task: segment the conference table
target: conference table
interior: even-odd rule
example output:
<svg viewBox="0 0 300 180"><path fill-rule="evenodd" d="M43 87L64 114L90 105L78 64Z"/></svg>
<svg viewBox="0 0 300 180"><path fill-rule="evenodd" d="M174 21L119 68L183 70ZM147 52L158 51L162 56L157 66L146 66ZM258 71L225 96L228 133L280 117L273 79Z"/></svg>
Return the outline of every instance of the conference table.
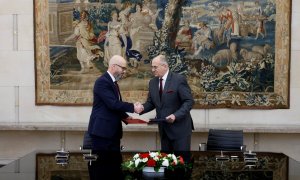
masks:
<svg viewBox="0 0 300 180"><path fill-rule="evenodd" d="M189 171L184 171L185 175L181 176L187 179L206 180L241 180L245 179L254 180L276 180L299 179L300 163L282 153L266 152L231 152L209 151L192 151L193 162L192 167ZM59 154L55 151L44 151L35 151L7 164L0 167L0 179L7 180L24 180L59 180L63 179L70 180L87 180L89 179L87 167L88 162L83 159L83 154L88 153L81 151L68 153L68 157L67 164L61 163L60 165L55 157ZM155 178L147 177L140 173L134 173L124 172L127 179L174 179L174 176L163 176L159 178ZM136 152L122 152L123 160L129 160ZM180 177L180 174L176 174L176 177Z"/></svg>

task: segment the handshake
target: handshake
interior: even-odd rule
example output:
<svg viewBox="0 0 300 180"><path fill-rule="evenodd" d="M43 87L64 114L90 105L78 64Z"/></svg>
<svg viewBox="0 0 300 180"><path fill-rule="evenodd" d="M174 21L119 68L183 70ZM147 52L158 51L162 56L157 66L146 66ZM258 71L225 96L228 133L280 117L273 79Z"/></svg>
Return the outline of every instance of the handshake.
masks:
<svg viewBox="0 0 300 180"><path fill-rule="evenodd" d="M144 110L144 106L139 102L135 102L137 103L134 103L134 112L138 114L139 114Z"/></svg>

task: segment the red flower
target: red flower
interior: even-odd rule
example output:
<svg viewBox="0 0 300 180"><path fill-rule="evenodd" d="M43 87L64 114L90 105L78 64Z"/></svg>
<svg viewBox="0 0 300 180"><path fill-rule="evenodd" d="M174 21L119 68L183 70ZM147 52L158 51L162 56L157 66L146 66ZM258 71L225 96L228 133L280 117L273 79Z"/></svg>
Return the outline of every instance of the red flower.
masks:
<svg viewBox="0 0 300 180"><path fill-rule="evenodd" d="M153 167L155 171L156 171L160 170L158 169L164 166L168 169L174 170L174 168L184 168L184 161L182 157L181 156L177 156L177 157L173 154L169 154L157 152L151 152L147 153L138 153L134 155L132 160L129 161L122 164L122 167L132 170L137 170L137 171L141 170L145 167Z"/></svg>
<svg viewBox="0 0 300 180"><path fill-rule="evenodd" d="M180 164L184 164L184 161L182 157L180 156L179 155L179 160Z"/></svg>
<svg viewBox="0 0 300 180"><path fill-rule="evenodd" d="M156 163L157 162L152 159L149 159L147 162L147 166L151 167L155 167Z"/></svg>
<svg viewBox="0 0 300 180"><path fill-rule="evenodd" d="M161 153L162 158L163 157L166 157L168 155L165 153Z"/></svg>
<svg viewBox="0 0 300 180"><path fill-rule="evenodd" d="M142 153L140 156L142 159L147 158L149 158L149 153Z"/></svg>

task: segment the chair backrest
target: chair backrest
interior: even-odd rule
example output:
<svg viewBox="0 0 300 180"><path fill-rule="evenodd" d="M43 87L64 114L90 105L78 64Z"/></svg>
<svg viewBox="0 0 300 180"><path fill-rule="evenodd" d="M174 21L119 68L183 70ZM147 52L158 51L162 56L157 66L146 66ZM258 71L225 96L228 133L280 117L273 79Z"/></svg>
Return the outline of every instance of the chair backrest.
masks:
<svg viewBox="0 0 300 180"><path fill-rule="evenodd" d="M207 146L207 150L210 151L241 151L241 147L243 144L243 131L241 130L226 130L214 129L210 129L208 135Z"/></svg>

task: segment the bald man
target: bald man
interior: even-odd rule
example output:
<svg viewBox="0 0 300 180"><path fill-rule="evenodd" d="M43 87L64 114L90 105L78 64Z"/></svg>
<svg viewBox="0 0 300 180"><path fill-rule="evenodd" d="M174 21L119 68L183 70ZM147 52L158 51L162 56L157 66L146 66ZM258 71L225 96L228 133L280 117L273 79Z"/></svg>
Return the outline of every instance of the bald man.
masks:
<svg viewBox="0 0 300 180"><path fill-rule="evenodd" d="M193 128L194 130L193 123L190 112L194 103L193 97L189 86L185 77L181 75L176 73L170 72L167 60L164 55L159 55L152 60L152 72L155 77L149 81L149 91L147 101L143 104L144 108L143 114L156 109L156 119L166 119L158 124L160 136L161 144L161 150L165 152L174 152L175 154L183 156L184 160L189 163L190 159L191 136Z"/></svg>
<svg viewBox="0 0 300 180"><path fill-rule="evenodd" d="M122 179L121 167L122 157L120 151L120 140L122 137L122 121L126 122L127 119L132 118L125 112L133 112L140 113L143 107L139 104L134 104L122 101L122 99L118 85L115 83L122 78L126 70L127 64L126 60L117 54L110 59L107 72L97 79L95 83L93 92L94 96L93 106L88 127L88 132L92 140L92 149L93 153L98 155L98 159L90 165L88 165L90 178L91 180L110 179Z"/></svg>

